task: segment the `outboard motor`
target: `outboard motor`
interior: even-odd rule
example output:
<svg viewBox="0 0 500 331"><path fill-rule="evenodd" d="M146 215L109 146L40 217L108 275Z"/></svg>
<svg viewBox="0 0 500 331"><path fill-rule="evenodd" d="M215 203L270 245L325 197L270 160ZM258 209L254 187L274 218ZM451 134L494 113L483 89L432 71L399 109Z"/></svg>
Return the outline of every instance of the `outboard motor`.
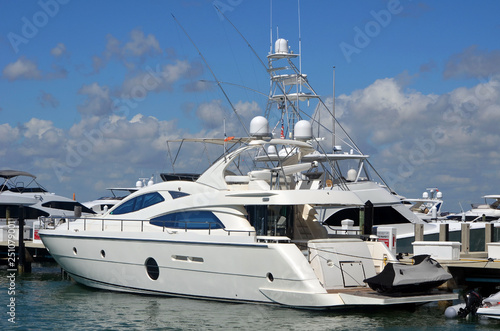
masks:
<svg viewBox="0 0 500 331"><path fill-rule="evenodd" d="M464 295L465 303L465 308L460 308L458 311L458 316L461 317L466 317L470 314L475 315L475 314L477 310L482 304L483 299L481 295L474 291L470 291Z"/></svg>

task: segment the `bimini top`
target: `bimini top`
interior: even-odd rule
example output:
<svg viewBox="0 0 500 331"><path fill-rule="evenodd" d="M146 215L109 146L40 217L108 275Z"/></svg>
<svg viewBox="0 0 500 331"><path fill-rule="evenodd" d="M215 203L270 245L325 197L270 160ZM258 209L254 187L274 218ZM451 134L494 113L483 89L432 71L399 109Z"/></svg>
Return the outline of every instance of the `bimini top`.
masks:
<svg viewBox="0 0 500 331"><path fill-rule="evenodd" d="M0 177L3 178L8 179L19 176L26 176L34 178L36 178L36 176L26 172L15 170L0 170Z"/></svg>

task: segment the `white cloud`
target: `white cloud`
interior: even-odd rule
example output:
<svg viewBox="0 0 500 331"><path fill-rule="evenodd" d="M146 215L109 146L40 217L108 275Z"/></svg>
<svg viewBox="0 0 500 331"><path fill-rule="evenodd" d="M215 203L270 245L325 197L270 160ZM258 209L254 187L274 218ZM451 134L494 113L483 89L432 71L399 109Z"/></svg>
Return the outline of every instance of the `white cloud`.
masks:
<svg viewBox="0 0 500 331"><path fill-rule="evenodd" d="M48 93L44 91L40 91L40 94L37 99L38 99L39 104L44 108L47 107L57 108L59 106L59 102L55 96L50 93Z"/></svg>
<svg viewBox="0 0 500 331"><path fill-rule="evenodd" d="M86 115L108 115L112 112L113 108L113 102L111 99L109 88L105 86L101 86L95 82L89 85L84 85L78 92L78 94L86 95L86 99L82 105L78 106L78 110L81 114Z"/></svg>
<svg viewBox="0 0 500 331"><path fill-rule="evenodd" d="M364 152L371 155L371 162L391 186L400 194L414 196L427 187L436 186L444 192L446 199L461 199L465 190L473 197L497 192L500 155L497 151L500 141L497 128L500 117L500 83L493 79L469 88L460 88L443 95L426 95L416 91L406 90L397 79L380 79L364 89L337 98L336 113L342 124ZM95 182L100 186L132 185L138 177L149 177L153 173L171 170L166 141L183 137L224 137L223 125L225 117L227 136L241 136L245 134L236 116L224 100L215 100L200 105L192 111L202 123L201 129L195 132L196 124L187 133L177 126L176 120L166 121L139 114L129 120L117 113L112 113L110 93L108 87L93 83L82 87L79 93L87 98L78 109L85 116L68 130L55 127L53 122L41 119L33 119L16 128L3 123L0 127L0 155L9 155L3 166L15 168L20 164L26 169L50 178L56 191L73 193L76 185L81 195L91 198L102 193L95 191ZM236 102L235 107L247 129L249 120L263 111L256 102ZM200 161L183 162L178 159L176 171L203 171ZM204 159L221 154L220 145L213 154L202 150L190 149L187 157ZM321 118L328 126L330 122L325 113ZM456 210L456 206L450 206L448 210Z"/></svg>
<svg viewBox="0 0 500 331"><path fill-rule="evenodd" d="M42 73L34 62L24 57L20 57L16 62L8 64L3 71L3 75L10 81L21 79L29 79L27 80L36 79L42 79Z"/></svg>
<svg viewBox="0 0 500 331"><path fill-rule="evenodd" d="M51 48L51 53L54 57L58 58L63 56L67 56L68 54L65 44L61 43L58 43L52 50Z"/></svg>
<svg viewBox="0 0 500 331"><path fill-rule="evenodd" d="M203 128L209 129L222 128L224 123L224 119L226 118L226 112L223 106L221 100L213 100L213 101L205 103L200 104L196 111L197 118L201 121Z"/></svg>
<svg viewBox="0 0 500 331"><path fill-rule="evenodd" d="M162 66L158 65L155 67L146 67L145 70L135 74L124 81L118 94L122 98L127 99L131 98L137 100L142 100L151 92L172 91L173 85L180 80L185 78L191 72L191 64L187 61L176 60L175 63Z"/></svg>
<svg viewBox="0 0 500 331"><path fill-rule="evenodd" d="M0 124L0 140L3 144L0 144L0 155L4 160L8 158L4 158L8 153L11 150L15 151L14 147L20 136L19 128L15 127L11 127L9 124L5 123L6 124Z"/></svg>
<svg viewBox="0 0 500 331"><path fill-rule="evenodd" d="M487 51L478 49L477 45L474 45L467 48L462 52L451 56L446 65L445 71L443 73L444 79L459 78L482 78L484 79L488 77L500 74L500 50Z"/></svg>
<svg viewBox="0 0 500 331"><path fill-rule="evenodd" d="M158 41L154 35L150 34L145 36L144 32L138 29L133 29L130 34L130 41L126 43L123 49L125 54L129 54L136 57L141 57L145 55L153 55L157 53L161 53L161 49Z"/></svg>
<svg viewBox="0 0 500 331"><path fill-rule="evenodd" d="M138 63L143 63L147 57L151 57L162 53L158 40L154 35L150 34L146 36L142 30L136 28L130 32L130 39L122 47L122 42L109 33L106 37L107 40L105 49L101 55L94 55L92 58L93 73L97 73L112 59L116 59L120 61L130 70L134 70L137 66Z"/></svg>

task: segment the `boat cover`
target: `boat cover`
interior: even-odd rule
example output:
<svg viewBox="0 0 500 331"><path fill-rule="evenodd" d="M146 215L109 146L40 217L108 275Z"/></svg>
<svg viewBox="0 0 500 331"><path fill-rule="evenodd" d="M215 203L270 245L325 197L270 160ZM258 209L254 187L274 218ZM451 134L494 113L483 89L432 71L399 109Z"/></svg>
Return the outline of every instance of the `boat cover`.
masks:
<svg viewBox="0 0 500 331"><path fill-rule="evenodd" d="M391 263L387 264L383 271L377 275L364 280L372 289L380 293L406 293L425 292L442 284L453 277L452 275L444 270L439 263L428 255L419 255L413 257L414 263L413 265L398 263Z"/></svg>

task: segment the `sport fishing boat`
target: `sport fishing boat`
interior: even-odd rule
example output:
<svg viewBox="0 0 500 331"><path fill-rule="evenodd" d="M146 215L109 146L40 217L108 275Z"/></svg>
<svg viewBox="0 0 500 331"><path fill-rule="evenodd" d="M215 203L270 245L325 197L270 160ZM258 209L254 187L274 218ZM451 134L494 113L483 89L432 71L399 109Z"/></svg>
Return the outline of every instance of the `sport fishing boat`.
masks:
<svg viewBox="0 0 500 331"><path fill-rule="evenodd" d="M280 38L275 41L274 51L267 56L268 61L267 70L270 76L271 86L265 116L273 127L273 137L300 138L302 134L301 125L299 131L295 130L296 124L307 119L315 135L311 140L316 152L303 157L303 162L315 160L321 162L321 166L312 171L320 180L317 187L311 186L310 189L322 189L353 192L364 204L368 202L372 210L370 220L373 226L380 226L394 224L402 224L425 223L405 206L398 195L392 191L369 162L369 155L364 154L337 120L335 113L335 91L331 110L316 92L303 72L300 60L301 55L292 51L286 39ZM358 227L363 214L362 208L356 207L318 208L321 217L321 221L330 233L336 233L345 219L354 220L354 226ZM291 149L278 150L276 155L290 153ZM264 159L269 158L265 154ZM298 60L299 64L294 63Z"/></svg>

